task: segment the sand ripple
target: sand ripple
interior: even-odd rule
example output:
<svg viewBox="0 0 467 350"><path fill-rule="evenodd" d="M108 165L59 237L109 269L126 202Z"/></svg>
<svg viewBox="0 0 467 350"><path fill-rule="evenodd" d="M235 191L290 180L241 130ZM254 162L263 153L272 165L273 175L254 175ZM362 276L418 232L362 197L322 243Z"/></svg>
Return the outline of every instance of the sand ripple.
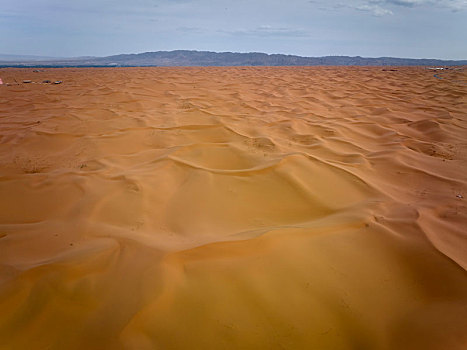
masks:
<svg viewBox="0 0 467 350"><path fill-rule="evenodd" d="M0 76L5 83L0 89L0 349L419 349L464 349L467 345L467 140L467 91L465 70L452 70L439 79L424 68L399 68L395 71L361 67L218 68L46 69L36 73L29 69L1 69ZM63 80L62 85L14 84L15 80Z"/></svg>

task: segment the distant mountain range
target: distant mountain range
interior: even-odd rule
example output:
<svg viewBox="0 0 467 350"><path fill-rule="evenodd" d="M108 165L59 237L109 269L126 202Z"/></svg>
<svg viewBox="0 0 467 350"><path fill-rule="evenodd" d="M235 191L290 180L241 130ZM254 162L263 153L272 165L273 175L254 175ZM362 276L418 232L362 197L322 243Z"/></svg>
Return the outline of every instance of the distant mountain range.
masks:
<svg viewBox="0 0 467 350"><path fill-rule="evenodd" d="M133 54L125 54L103 57L54 58L49 58L0 55L0 67L129 67L152 66L317 66L322 65L339 66L446 66L467 65L467 60L412 59L387 57L373 58L341 56L307 57L280 54L250 53L217 52L203 51L175 50L177 51L162 51Z"/></svg>

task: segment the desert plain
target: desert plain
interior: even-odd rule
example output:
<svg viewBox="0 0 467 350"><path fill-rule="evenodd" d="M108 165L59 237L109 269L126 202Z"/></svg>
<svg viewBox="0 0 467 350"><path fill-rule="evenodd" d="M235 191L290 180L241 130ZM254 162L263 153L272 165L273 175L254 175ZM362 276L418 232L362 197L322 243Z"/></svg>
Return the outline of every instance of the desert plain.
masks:
<svg viewBox="0 0 467 350"><path fill-rule="evenodd" d="M0 228L0 350L15 349L382 349L467 350L467 71L462 68L436 71L421 67L225 67L168 68L134 68L0 69ZM46 80L63 82L59 84L41 83Z"/></svg>

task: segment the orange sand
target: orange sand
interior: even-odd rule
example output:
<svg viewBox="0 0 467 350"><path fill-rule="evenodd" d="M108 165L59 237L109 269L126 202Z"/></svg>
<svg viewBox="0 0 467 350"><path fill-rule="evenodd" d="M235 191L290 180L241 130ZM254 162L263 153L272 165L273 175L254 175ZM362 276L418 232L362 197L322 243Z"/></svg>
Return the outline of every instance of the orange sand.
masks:
<svg viewBox="0 0 467 350"><path fill-rule="evenodd" d="M399 68L394 72L377 68L312 67L306 68L157 68L93 69L0 69L4 83L63 79L63 85L31 84L0 85L0 349L425 349L467 349L467 74L465 70L446 71L441 79L434 78L432 71L422 68Z"/></svg>

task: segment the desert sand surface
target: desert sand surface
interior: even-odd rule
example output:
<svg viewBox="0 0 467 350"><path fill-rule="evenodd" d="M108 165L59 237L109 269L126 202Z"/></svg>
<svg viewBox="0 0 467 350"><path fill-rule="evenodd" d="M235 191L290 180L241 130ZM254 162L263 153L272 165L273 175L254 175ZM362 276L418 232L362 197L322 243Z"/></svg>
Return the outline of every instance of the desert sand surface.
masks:
<svg viewBox="0 0 467 350"><path fill-rule="evenodd" d="M0 196L0 349L395 349L467 349L467 73L463 68L437 72L421 67L385 69L381 67L303 67L51 69L0 69ZM56 85L39 83L45 80L64 82Z"/></svg>

